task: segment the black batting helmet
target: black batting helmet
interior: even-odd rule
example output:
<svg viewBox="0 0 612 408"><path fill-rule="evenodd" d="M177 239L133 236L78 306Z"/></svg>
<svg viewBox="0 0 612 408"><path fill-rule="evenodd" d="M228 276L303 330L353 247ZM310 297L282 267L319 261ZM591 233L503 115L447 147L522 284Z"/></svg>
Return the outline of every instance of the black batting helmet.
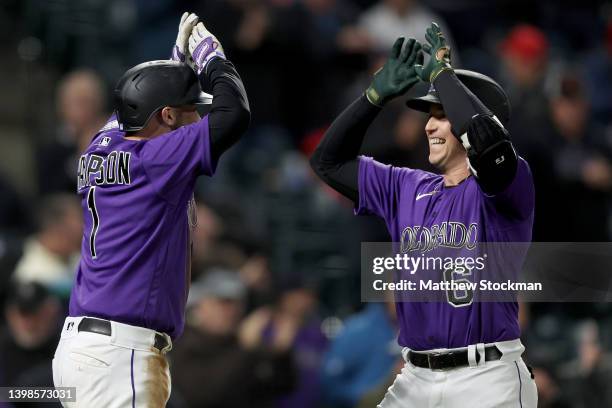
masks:
<svg viewBox="0 0 612 408"><path fill-rule="evenodd" d="M477 72L468 70L456 69L455 73L459 79L486 107L492 111L502 124L506 125L510 117L510 105L508 97L503 88L495 81L491 78ZM411 98L406 102L407 106L418 111L429 112L431 104L439 104L441 103L436 90L432 83L428 92L425 96Z"/></svg>
<svg viewBox="0 0 612 408"><path fill-rule="evenodd" d="M114 100L119 128L124 131L136 131L141 130L155 113L166 106L203 105L212 103L212 96L201 91L199 81L193 69L186 64L181 62L168 60L159 60L142 63L126 71L117 84L114 91Z"/></svg>

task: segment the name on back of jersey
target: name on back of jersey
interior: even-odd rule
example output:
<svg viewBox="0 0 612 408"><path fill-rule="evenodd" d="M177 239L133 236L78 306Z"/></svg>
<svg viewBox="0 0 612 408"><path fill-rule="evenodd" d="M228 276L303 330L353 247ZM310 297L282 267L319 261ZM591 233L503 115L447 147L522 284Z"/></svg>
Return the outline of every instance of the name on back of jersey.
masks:
<svg viewBox="0 0 612 408"><path fill-rule="evenodd" d="M78 190L93 185L131 184L129 168L130 167L131 153L123 151L113 151L104 156L93 154L86 154L81 156L79 160L77 180Z"/></svg>

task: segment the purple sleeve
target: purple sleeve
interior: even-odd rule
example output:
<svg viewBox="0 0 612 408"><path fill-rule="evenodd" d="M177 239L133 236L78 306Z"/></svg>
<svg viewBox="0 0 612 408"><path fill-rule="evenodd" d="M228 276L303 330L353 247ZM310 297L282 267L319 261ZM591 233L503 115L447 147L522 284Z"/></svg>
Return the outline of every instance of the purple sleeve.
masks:
<svg viewBox="0 0 612 408"><path fill-rule="evenodd" d="M359 172L358 177L359 199L358 205L355 209L355 214L360 215L373 214L382 217L388 222L396 216L396 212L400 198L400 193L403 195L414 196L418 182L419 171L407 168L390 166L376 161L370 157L359 156ZM401 191L409 188L411 191Z"/></svg>
<svg viewBox="0 0 612 408"><path fill-rule="evenodd" d="M168 199L174 197L181 187L194 181L196 177L203 174L213 176L217 164L213 161L210 149L208 115L196 123L184 126L178 129L150 140L146 142L142 150L142 161L147 175L157 192Z"/></svg>
<svg viewBox="0 0 612 408"><path fill-rule="evenodd" d="M496 195L492 196L485 195L494 205L498 210L511 216L517 216L522 219L527 218L533 214L535 202L535 192L532 174L528 164L523 158L519 157L516 174L514 179L510 185L502 192Z"/></svg>

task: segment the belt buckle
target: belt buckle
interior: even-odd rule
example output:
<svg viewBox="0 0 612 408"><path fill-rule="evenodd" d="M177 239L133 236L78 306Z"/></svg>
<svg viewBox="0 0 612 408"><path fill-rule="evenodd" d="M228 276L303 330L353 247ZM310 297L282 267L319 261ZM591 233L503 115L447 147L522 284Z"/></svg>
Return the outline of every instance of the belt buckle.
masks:
<svg viewBox="0 0 612 408"><path fill-rule="evenodd" d="M448 367L433 367L432 365L432 361L433 363L432 357L437 357L445 355L450 355L453 353L451 352L447 353L437 352L427 353L427 359L430 370L435 371L440 371L442 372L450 370L455 367L450 366Z"/></svg>

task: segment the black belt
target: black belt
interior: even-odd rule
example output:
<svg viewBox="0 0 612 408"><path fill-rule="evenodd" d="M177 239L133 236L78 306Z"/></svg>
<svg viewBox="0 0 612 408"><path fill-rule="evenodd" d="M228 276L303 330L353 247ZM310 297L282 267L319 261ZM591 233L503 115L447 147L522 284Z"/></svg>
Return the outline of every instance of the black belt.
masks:
<svg viewBox="0 0 612 408"><path fill-rule="evenodd" d="M460 351L454 351L439 353L434 352L430 353L422 353L410 351L408 353L408 360L414 365L421 368L426 368L434 370L447 370L469 366L468 354L468 350L462 350ZM486 361L492 361L499 360L502 356L502 352L495 346L490 346L485 348L484 357ZM476 349L476 363L480 361L481 357Z"/></svg>
<svg viewBox="0 0 612 408"><path fill-rule="evenodd" d="M90 332L99 334L107 336L111 336L112 330L110 321L106 320L90 318L83 318L79 324L78 331ZM154 347L161 352L169 346L168 340L164 336L159 333L155 333Z"/></svg>

